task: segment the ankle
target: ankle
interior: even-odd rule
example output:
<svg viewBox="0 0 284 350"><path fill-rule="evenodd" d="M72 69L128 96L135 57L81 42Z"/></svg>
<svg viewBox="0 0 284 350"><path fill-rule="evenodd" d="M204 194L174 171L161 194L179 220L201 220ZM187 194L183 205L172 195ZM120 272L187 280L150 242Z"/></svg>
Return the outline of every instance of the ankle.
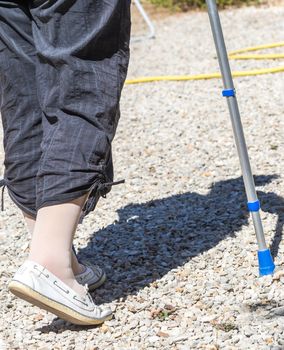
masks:
<svg viewBox="0 0 284 350"><path fill-rule="evenodd" d="M83 265L79 263L78 263L75 265L72 264L72 268L74 275L78 275L81 274L86 271L86 266Z"/></svg>
<svg viewBox="0 0 284 350"><path fill-rule="evenodd" d="M72 249L71 256L71 262L72 268L74 275L78 275L84 272L85 272L86 268L83 264L79 263L78 259L73 250Z"/></svg>
<svg viewBox="0 0 284 350"><path fill-rule="evenodd" d="M28 258L28 260L33 261L43 266L44 267L53 274L60 279L74 279L74 276L72 268L68 258L64 259L62 255L60 260L55 258L57 257L51 256L44 256L43 254L39 255L30 254Z"/></svg>

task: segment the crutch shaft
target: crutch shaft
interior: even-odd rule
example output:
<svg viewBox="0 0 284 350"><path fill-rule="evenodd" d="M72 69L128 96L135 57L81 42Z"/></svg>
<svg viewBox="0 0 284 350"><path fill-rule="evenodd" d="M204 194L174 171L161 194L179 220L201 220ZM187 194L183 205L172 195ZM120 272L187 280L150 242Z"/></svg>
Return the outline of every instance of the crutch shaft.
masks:
<svg viewBox="0 0 284 350"><path fill-rule="evenodd" d="M251 213L256 234L259 249L259 253L260 269L260 274L267 274L272 273L275 267L272 261L271 255L266 243L259 211L260 207L256 192L246 144L241 120L234 86L226 48L217 6L215 0L206 0L210 22L215 44L224 87L223 94L227 99L233 130L236 145L241 166L246 193L248 201L248 208ZM266 260L263 264L262 260Z"/></svg>

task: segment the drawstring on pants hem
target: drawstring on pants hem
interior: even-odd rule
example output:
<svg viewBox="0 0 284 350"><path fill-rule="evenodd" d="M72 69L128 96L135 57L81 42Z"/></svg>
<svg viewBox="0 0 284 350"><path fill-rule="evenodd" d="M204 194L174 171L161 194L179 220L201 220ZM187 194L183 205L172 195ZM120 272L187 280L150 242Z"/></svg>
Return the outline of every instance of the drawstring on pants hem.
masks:
<svg viewBox="0 0 284 350"><path fill-rule="evenodd" d="M111 186L120 184L125 183L125 179L121 180L113 182L100 183L98 186L98 191L103 198L106 198L105 189L106 189Z"/></svg>
<svg viewBox="0 0 284 350"><path fill-rule="evenodd" d="M120 184L125 183L125 179L113 182L106 182L102 183L100 182L96 182L91 188L91 192L88 199L85 204L82 210L81 215L79 219L79 224L81 224L82 223L85 216L94 209L98 201L100 196L106 199L106 195L109 191L109 187Z"/></svg>
<svg viewBox="0 0 284 350"><path fill-rule="evenodd" d="M2 189L1 200L1 211L4 211L4 192L6 185L5 179L1 179L0 182L0 187L4 186L3 187Z"/></svg>

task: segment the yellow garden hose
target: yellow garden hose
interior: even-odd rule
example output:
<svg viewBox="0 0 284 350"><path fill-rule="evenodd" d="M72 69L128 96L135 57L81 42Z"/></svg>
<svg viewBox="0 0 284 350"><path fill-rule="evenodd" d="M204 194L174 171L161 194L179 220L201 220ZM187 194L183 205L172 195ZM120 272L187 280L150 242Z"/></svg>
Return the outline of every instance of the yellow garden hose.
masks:
<svg viewBox="0 0 284 350"><path fill-rule="evenodd" d="M183 75L161 76L156 76L136 78L127 80L125 84L131 84L146 83L158 81L178 81L201 80L208 79L221 78L221 73L217 72L215 73L206 74L190 75ZM284 54L248 54L244 55L243 53L254 51L267 49L284 46L284 42L279 42L270 44L246 48L234 51L229 53L229 59L259 59L284 59ZM232 72L233 77L253 76L258 75L268 74L275 73L284 72L284 65L279 67L259 69L247 71L238 71Z"/></svg>
<svg viewBox="0 0 284 350"><path fill-rule="evenodd" d="M278 47L280 47L284 46L284 42L279 42L275 43L262 45L246 48L241 49L233 51L228 55L233 55L241 53L255 51L267 49Z"/></svg>

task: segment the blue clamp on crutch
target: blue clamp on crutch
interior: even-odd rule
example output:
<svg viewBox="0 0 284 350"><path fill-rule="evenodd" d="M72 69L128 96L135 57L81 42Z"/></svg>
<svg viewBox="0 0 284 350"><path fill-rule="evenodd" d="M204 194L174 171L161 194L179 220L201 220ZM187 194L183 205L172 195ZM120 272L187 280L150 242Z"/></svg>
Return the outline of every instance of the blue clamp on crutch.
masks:
<svg viewBox="0 0 284 350"><path fill-rule="evenodd" d="M226 89L222 91L223 98L224 97L235 97L235 89Z"/></svg>
<svg viewBox="0 0 284 350"><path fill-rule="evenodd" d="M247 205L249 211L252 212L258 212L260 209L260 203L258 199L257 201L253 202L248 202Z"/></svg>

